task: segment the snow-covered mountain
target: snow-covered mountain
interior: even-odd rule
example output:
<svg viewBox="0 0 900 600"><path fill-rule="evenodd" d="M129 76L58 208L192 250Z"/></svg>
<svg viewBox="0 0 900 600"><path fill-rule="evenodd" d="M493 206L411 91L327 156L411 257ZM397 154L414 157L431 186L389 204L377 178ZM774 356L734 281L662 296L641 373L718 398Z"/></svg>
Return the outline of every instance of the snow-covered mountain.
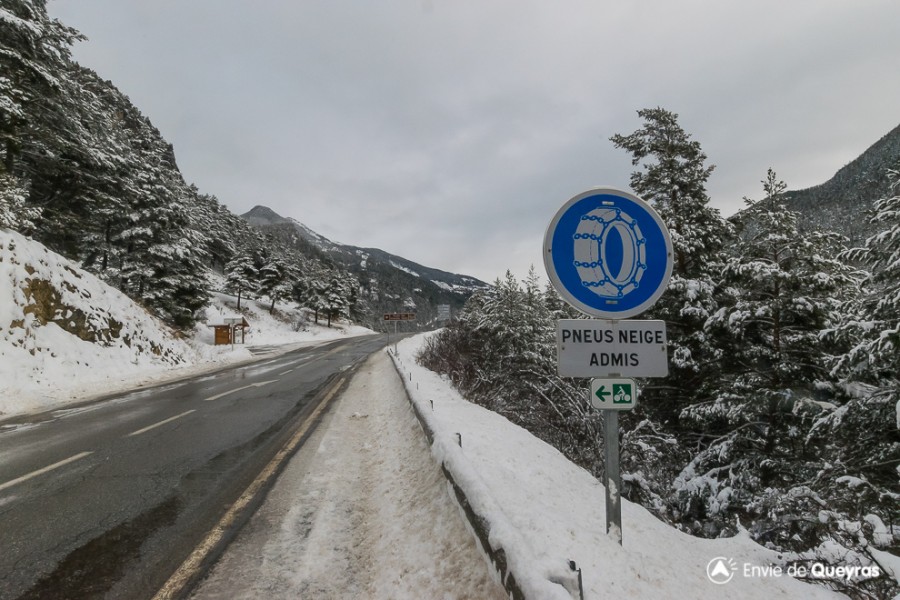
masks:
<svg viewBox="0 0 900 600"><path fill-rule="evenodd" d="M241 217L285 246L308 255L315 256L353 274L358 278L374 314L377 318L381 313L414 310L420 314L420 321L426 322L435 317L437 304L450 304L454 309L460 307L473 292L488 287L486 283L473 277L451 273L426 266L376 248L364 248L335 242L317 233L299 221L281 216L266 206L256 206Z"/></svg>

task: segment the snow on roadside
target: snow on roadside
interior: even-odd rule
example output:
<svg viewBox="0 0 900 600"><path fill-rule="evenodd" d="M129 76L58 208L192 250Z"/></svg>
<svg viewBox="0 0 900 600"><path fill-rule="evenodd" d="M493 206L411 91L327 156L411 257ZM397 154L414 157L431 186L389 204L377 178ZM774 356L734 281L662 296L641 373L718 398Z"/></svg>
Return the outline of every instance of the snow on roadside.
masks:
<svg viewBox="0 0 900 600"><path fill-rule="evenodd" d="M768 600L775 598L843 598L825 588L773 573L773 565L779 565L779 555L755 543L744 533L732 538L710 540L695 538L666 525L641 506L623 500L623 543L621 547L605 533L604 487L595 478L566 459L560 452L497 414L464 400L445 379L417 364L414 358L428 334L400 341L398 361L411 396L435 432L432 455L447 467L477 512L490 522L490 544L505 550L512 571L530 599L571 599L562 586L548 581L568 578L567 560L574 560L583 571L585 598L686 598L718 600L724 595L737 598ZM707 575L707 567L715 567L720 557L728 571L734 565L733 577L725 584L714 583Z"/></svg>
<svg viewBox="0 0 900 600"><path fill-rule="evenodd" d="M42 245L19 234L0 228L0 419L56 408L128 389L191 375L254 359L245 346L213 346L213 330L200 322L191 337L181 338L122 293ZM365 328L350 326L329 329L311 324L296 332L291 324L271 317L266 310L249 301L245 310L251 326L246 345L282 345L281 351L334 338L372 333ZM209 323L221 322L222 317L237 315L232 298L216 293L206 315ZM283 314L292 312L287 306L277 306Z"/></svg>

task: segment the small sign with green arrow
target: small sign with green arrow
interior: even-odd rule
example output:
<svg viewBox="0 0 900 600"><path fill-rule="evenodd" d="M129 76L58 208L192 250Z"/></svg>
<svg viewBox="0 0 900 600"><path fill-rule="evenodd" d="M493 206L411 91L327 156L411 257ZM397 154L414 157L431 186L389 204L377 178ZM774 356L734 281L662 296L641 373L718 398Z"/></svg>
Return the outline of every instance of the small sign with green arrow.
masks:
<svg viewBox="0 0 900 600"><path fill-rule="evenodd" d="M637 388L633 379L593 379L591 383L590 400L592 407L603 410L630 410L635 407L637 400Z"/></svg>

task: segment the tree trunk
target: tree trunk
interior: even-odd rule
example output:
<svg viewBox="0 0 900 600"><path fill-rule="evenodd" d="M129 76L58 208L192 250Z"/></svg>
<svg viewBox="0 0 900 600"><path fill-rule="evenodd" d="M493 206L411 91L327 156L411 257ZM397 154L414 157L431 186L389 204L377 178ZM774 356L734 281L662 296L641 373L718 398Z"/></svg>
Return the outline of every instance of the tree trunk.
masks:
<svg viewBox="0 0 900 600"><path fill-rule="evenodd" d="M105 225L104 238L104 246L102 262L102 267L101 271L105 272L108 267L109 251L111 240L111 225L109 220L107 220Z"/></svg>
<svg viewBox="0 0 900 600"><path fill-rule="evenodd" d="M15 148L14 143L12 139L6 139L5 149L4 166L7 173L12 174L14 166L15 160Z"/></svg>

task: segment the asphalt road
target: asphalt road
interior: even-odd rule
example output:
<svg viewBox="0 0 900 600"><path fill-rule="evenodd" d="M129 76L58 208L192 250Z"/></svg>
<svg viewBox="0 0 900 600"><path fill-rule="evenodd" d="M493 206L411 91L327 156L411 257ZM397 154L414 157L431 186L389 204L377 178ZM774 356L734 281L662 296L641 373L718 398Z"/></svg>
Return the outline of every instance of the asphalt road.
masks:
<svg viewBox="0 0 900 600"><path fill-rule="evenodd" d="M336 341L274 357L245 366L168 385L115 396L87 405L11 422L0 423L0 599L151 598L315 406L335 377L387 343L383 335Z"/></svg>

